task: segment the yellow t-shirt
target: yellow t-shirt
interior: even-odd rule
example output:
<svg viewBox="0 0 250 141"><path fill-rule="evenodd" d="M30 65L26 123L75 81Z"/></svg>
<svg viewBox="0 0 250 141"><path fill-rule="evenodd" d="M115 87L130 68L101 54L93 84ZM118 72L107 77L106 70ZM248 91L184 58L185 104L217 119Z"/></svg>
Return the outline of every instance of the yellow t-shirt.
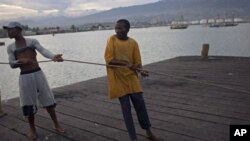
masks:
<svg viewBox="0 0 250 141"><path fill-rule="evenodd" d="M134 93L141 92L143 91L139 81L137 73L128 68L107 67L108 86L108 90L109 98L111 99L120 97L125 95ZM121 40L119 39L114 35L108 39L106 46L105 55L105 60L108 65L112 59L126 61L132 64L137 64L135 65L141 64L141 58L139 48L137 43L134 39L130 38L127 39L129 40Z"/></svg>

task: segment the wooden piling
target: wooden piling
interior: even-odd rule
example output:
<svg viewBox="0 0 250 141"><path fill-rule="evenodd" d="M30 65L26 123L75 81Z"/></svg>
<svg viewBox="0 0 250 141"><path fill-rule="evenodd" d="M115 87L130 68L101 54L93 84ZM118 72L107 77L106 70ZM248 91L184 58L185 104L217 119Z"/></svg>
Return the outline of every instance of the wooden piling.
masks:
<svg viewBox="0 0 250 141"><path fill-rule="evenodd" d="M4 115L1 104L1 89L0 92L0 117Z"/></svg>
<svg viewBox="0 0 250 141"><path fill-rule="evenodd" d="M201 54L202 60L209 58L208 57L209 48L209 44L208 43L204 43L202 46Z"/></svg>
<svg viewBox="0 0 250 141"><path fill-rule="evenodd" d="M4 46L5 44L5 42L0 42L0 46Z"/></svg>

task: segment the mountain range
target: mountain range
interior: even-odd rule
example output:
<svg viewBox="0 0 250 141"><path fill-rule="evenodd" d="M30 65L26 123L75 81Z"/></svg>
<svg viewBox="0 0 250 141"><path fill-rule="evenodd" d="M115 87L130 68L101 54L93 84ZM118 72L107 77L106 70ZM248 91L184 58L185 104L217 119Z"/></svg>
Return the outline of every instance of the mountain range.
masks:
<svg viewBox="0 0 250 141"><path fill-rule="evenodd" d="M81 25L89 23L96 23L113 22L121 18L126 18L133 22L158 22L163 21L167 22L180 19L182 16L186 20L195 20L215 18L230 18L234 17L246 19L250 19L250 0L161 0L157 2L142 5L138 5L126 7L121 7L115 8L105 11L98 12L90 15L77 17L69 17L57 16L38 18L27 19L23 18L17 19L19 21L26 24L34 26L62 26ZM1 21L0 25L4 23L5 21Z"/></svg>

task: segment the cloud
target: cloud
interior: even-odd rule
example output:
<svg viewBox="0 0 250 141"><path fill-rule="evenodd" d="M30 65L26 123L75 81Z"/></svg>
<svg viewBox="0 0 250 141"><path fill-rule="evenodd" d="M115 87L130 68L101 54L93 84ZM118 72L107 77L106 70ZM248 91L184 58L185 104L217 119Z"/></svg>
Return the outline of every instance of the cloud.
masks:
<svg viewBox="0 0 250 141"><path fill-rule="evenodd" d="M118 7L123 7L142 4L153 2L159 1L157 0L115 0L117 1L111 0L72 0L71 4L64 10L65 15L77 16L78 15L85 14L90 14L97 11L102 11L107 10Z"/></svg>
<svg viewBox="0 0 250 141"><path fill-rule="evenodd" d="M38 11L33 9L24 8L20 6L13 5L9 5L3 4L0 3L0 19L4 20L5 19L9 19L19 17L25 16L29 17L36 16L38 13Z"/></svg>
<svg viewBox="0 0 250 141"><path fill-rule="evenodd" d="M31 9L35 9L39 11L43 10L54 9L64 9L68 7L68 5L70 5L72 0L1 0L1 2L0 3L10 5L15 5L25 8Z"/></svg>
<svg viewBox="0 0 250 141"><path fill-rule="evenodd" d="M56 15L60 12L59 11L58 9L53 9L49 10L44 10L41 12L45 15Z"/></svg>
<svg viewBox="0 0 250 141"><path fill-rule="evenodd" d="M97 0L102 6L111 8L122 7L137 5L146 4L146 3L150 3L158 1L159 0L115 0L117 1L109 0L101 1L103 0Z"/></svg>
<svg viewBox="0 0 250 141"><path fill-rule="evenodd" d="M86 2L82 3L78 1L74 1L69 7L64 10L64 13L65 15L74 16L86 15L91 14L96 12L110 9L110 7L103 6L101 3L94 2L90 1L91 2L84 1Z"/></svg>
<svg viewBox="0 0 250 141"><path fill-rule="evenodd" d="M52 15L53 16L59 15L70 16L78 16L92 14L96 12L110 9L118 7L123 7L142 4L159 1L157 0L104 0L1 0L0 5L0 18L3 19L13 18L24 17L29 17L36 16L36 17Z"/></svg>

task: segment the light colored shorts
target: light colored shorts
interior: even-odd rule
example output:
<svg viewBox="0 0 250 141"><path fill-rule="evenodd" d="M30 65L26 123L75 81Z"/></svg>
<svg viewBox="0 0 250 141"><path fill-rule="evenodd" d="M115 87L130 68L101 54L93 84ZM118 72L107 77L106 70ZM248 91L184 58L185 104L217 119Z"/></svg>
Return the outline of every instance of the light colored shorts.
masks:
<svg viewBox="0 0 250 141"><path fill-rule="evenodd" d="M36 104L37 106L38 102L44 107L48 107L55 106L56 104L53 93L52 92L49 86L46 78L42 70L40 68L35 70L27 72L21 72L21 74L19 78L20 100L20 105L22 106L24 115L27 116L36 113L37 109Z"/></svg>

